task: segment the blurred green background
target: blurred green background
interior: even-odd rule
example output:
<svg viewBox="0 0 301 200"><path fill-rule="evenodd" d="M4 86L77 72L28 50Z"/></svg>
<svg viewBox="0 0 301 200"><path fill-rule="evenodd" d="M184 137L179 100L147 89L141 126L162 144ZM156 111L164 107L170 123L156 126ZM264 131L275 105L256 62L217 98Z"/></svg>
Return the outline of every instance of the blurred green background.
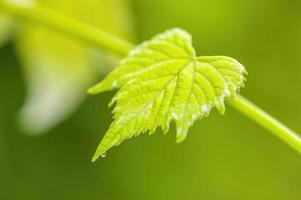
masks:
<svg viewBox="0 0 301 200"><path fill-rule="evenodd" d="M26 88L20 60L15 51L14 42L9 42L0 51L0 200L39 199L74 200L115 199L146 200L163 199L252 200L299 200L301 196L301 156L275 137L228 106L226 115L222 116L214 110L208 118L198 122L192 127L186 140L182 144L176 145L174 129L165 137L159 132L151 137L144 135L125 142L117 148L111 149L106 158L90 164L90 159L99 141L110 124L112 116L107 105L113 93L107 93L87 98L76 110L74 114L58 126L41 136L28 136L18 127L17 116L26 96ZM145 40L157 33L173 27L182 27L193 35L194 45L200 55L225 55L234 57L246 66L248 73L246 87L240 92L245 96L295 130L301 132L301 83L301 0L254 0L250 1L232 0L132 0L127 2L131 10L137 41Z"/></svg>

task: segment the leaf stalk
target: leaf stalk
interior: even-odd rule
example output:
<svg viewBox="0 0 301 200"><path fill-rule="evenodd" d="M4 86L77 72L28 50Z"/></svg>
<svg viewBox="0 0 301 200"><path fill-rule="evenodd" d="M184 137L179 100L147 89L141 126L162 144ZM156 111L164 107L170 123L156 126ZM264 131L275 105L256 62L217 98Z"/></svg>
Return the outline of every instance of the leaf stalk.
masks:
<svg viewBox="0 0 301 200"><path fill-rule="evenodd" d="M229 104L247 117L263 127L285 142L298 152L301 153L301 137L295 132L287 127L279 121L257 106L244 97L240 95L237 95L236 97L232 99L227 102Z"/></svg>

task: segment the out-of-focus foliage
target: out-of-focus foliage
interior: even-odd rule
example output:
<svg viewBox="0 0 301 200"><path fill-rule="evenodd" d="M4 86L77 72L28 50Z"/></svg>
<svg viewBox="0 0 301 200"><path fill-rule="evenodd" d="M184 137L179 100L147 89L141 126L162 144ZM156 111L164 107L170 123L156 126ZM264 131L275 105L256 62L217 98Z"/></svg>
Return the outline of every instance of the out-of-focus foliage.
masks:
<svg viewBox="0 0 301 200"><path fill-rule="evenodd" d="M10 35L12 31L12 23L10 18L9 17L0 15L0 47L7 42Z"/></svg>
<svg viewBox="0 0 301 200"><path fill-rule="evenodd" d="M56 125L70 115L83 99L85 96L85 89L95 81L98 73L108 71L109 67L115 63L115 59L106 53L93 49L87 49L87 47L80 43L60 34L36 25L26 24L21 26L16 37L16 42L18 53L21 59L28 90L26 100L20 114L20 121L23 128L29 133L42 133ZM123 0L105 1L107 0L94 0L90 1L82 0L38 0L37 3L58 11L91 25L128 39L132 39L132 29L127 8Z"/></svg>
<svg viewBox="0 0 301 200"><path fill-rule="evenodd" d="M144 200L193 200L197 199L216 200L300 200L301 192L301 156L260 127L246 119L229 107L225 115L221 116L213 110L210 117L196 123L190 130L187 139L179 145L175 145L174 134L154 134L151 139L146 135L125 142L117 149L112 149L107 157L93 164L89 163L91 155L95 150L101 133L105 133L110 124L112 116L106 104L111 98L113 93L106 93L89 99L66 121L46 135L33 138L22 135L16 124L16 113L24 101L26 90L20 69L19 59L15 54L11 44L0 51L0 199L25 200L97 200L101 199ZM183 27L193 36L193 43L199 55L228 55L236 58L248 68L247 86L241 91L244 95L297 131L301 132L300 116L301 86L300 82L301 72L301 0L255 0L249 1L231 0L132 0L132 6L135 16L135 21L139 42L172 27Z"/></svg>
<svg viewBox="0 0 301 200"><path fill-rule="evenodd" d="M132 50L125 58L121 60L120 65L102 81L95 86L89 89L89 93L95 94L118 88L119 90L111 102L111 105L116 104L114 111L114 120L106 134L100 143L92 160L95 161L100 155L104 155L108 149L119 144L123 141L147 132L151 134L155 132L157 128L161 128L165 134L169 131L170 123L175 121L177 129L177 143L182 142L186 137L189 129L197 119L202 118L209 115L211 109L216 107L222 115L225 111L224 99L228 97L233 97L236 93L244 84L246 69L238 62L232 58L224 56L198 56L192 45L192 38L190 34L183 30L178 28L174 28L164 32L155 36L149 41L145 41Z"/></svg>

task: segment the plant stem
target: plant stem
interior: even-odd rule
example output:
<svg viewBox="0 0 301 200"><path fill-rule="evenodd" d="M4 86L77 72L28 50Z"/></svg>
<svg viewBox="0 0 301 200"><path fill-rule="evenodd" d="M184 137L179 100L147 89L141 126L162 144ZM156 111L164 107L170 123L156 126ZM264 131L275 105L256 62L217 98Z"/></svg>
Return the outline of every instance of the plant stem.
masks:
<svg viewBox="0 0 301 200"><path fill-rule="evenodd" d="M29 21L60 32L81 40L86 43L88 42L92 45L103 48L113 51L117 53L125 54L132 49L134 45L126 41L115 36L100 30L94 27L78 21L72 18L68 17L53 10L43 7L35 5L22 5L5 0L0 0L0 10L8 14L25 21Z"/></svg>
<svg viewBox="0 0 301 200"><path fill-rule="evenodd" d="M242 96L241 95L237 95L237 97L230 100L227 102L250 119L254 121L284 141L293 148L300 153L301 153L301 137L296 133L292 130L287 127L276 119L271 116L263 110Z"/></svg>
<svg viewBox="0 0 301 200"><path fill-rule="evenodd" d="M91 26L85 24L54 11L40 6L24 6L13 3L8 3L8 0L5 4L0 2L0 10L15 17L41 25L74 37L83 41L88 42L99 47L108 49L124 55L135 46L135 45L117 37ZM281 139L301 154L301 140L300 136L290 129L245 98L237 94L237 97L227 102L250 119L254 121Z"/></svg>

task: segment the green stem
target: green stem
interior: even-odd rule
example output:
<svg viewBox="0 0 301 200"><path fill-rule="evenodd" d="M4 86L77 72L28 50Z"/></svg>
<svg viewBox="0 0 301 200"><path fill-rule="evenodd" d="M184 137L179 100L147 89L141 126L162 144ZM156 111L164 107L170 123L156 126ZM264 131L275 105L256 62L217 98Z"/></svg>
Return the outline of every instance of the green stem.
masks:
<svg viewBox="0 0 301 200"><path fill-rule="evenodd" d="M237 95L237 97L227 102L231 105L250 119L254 121L284 141L293 148L300 153L301 153L301 138L299 135L271 116L263 110L245 98L240 95Z"/></svg>
<svg viewBox="0 0 301 200"><path fill-rule="evenodd" d="M124 55L135 46L135 45L96 28L85 24L46 8L38 6L22 6L11 3L1 3L0 1L1 11L2 11L15 17L41 25L74 37L83 41L88 42L99 47L108 49ZM301 138L293 131L288 128L280 122L252 103L243 97L239 95L232 100L228 101L229 104L248 117L281 139L301 154Z"/></svg>
<svg viewBox="0 0 301 200"><path fill-rule="evenodd" d="M117 53L125 54L134 47L134 45L124 40L105 32L98 29L94 27L78 21L74 19L61 14L53 10L43 7L35 5L21 5L14 3L10 3L6 0L0 0L0 10L8 14L25 21L29 21L36 24L41 25L47 28L58 31L95 46L107 49L113 51Z"/></svg>

